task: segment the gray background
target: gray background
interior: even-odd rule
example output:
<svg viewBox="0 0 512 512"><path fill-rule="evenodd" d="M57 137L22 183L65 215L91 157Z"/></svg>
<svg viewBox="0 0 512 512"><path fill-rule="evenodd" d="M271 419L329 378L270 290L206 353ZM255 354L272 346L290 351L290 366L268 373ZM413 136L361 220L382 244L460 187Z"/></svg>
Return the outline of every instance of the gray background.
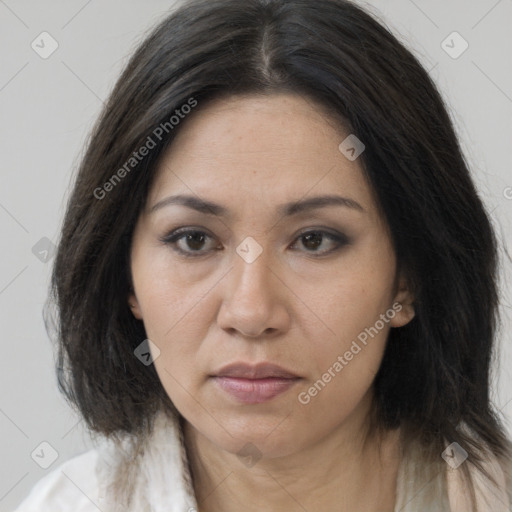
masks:
<svg viewBox="0 0 512 512"><path fill-rule="evenodd" d="M55 0L48 1L0 0L0 130L1 158L0 221L3 244L0 269L1 363L0 428L1 436L0 511L10 511L25 497L35 482L64 461L92 446L80 421L59 394L54 374L52 349L41 318L53 257L44 238L57 242L67 196L86 137L127 58L148 31L173 6L173 1ZM384 2L360 2L379 15L401 40L418 56L440 88L450 108L475 179L497 227L503 251L512 248L512 177L511 173L512 111L512 77L510 56L512 52L512 0L431 0L388 0ZM503 305L500 365L494 373L493 399L505 416L511 433L512 406L510 290L511 263L504 258L502 271ZM59 456L47 470L40 467L30 456L46 440ZM30 46L34 40L42 48L40 33L46 31L58 42L58 49L45 60ZM449 35L456 30L469 45L466 51L456 58L464 41ZM50 48L50 39L45 39L43 52ZM43 446L46 459L53 452Z"/></svg>

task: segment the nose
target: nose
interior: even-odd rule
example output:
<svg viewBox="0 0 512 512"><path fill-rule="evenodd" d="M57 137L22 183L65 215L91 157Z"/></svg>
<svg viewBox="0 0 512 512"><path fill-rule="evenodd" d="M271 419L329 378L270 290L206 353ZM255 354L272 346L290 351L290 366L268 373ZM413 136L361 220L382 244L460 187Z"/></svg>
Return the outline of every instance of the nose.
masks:
<svg viewBox="0 0 512 512"><path fill-rule="evenodd" d="M223 300L217 318L218 325L223 329L233 333L237 332L246 337L255 338L275 336L289 329L290 317L287 301L292 294L285 284L283 278L278 275L278 270L267 255L268 250L264 250L257 259L249 263L235 253L233 268L228 272L223 293Z"/></svg>

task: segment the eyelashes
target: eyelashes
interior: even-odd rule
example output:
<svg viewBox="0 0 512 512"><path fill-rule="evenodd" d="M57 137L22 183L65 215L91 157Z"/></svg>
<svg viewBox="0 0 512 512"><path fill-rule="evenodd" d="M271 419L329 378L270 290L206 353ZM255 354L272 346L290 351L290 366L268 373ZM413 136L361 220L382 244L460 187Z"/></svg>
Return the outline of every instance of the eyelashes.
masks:
<svg viewBox="0 0 512 512"><path fill-rule="evenodd" d="M210 251L201 251L197 249L193 249L192 251L187 251L179 247L178 242L184 240L186 245L187 244L191 243L196 246L201 244L207 238L214 239L204 231L196 229L179 229L172 232L168 235L160 239L165 245L171 246L174 250L183 255L189 257L194 257L201 256L214 250L220 250L218 249L210 249Z"/></svg>
<svg viewBox="0 0 512 512"><path fill-rule="evenodd" d="M196 258L210 254L215 251L219 251L223 249L216 247L210 247L210 249L202 250L209 240L214 242L215 238L202 229L186 228L179 228L158 239L164 244L170 247L181 256L192 258ZM295 238L293 244L289 247L296 247L300 245L305 248L304 252L309 256L320 257L328 255L337 251L350 244L350 241L347 236L341 233L337 233L318 228L304 231ZM324 240L330 241L331 248L326 250L316 250L316 248L325 245Z"/></svg>

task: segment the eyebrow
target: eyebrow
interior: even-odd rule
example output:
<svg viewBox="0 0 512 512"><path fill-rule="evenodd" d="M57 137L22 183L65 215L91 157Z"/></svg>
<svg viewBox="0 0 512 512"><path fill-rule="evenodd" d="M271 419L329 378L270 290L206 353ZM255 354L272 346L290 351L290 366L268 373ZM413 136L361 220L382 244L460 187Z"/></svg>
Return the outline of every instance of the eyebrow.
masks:
<svg viewBox="0 0 512 512"><path fill-rule="evenodd" d="M349 198L336 195L322 195L301 200L282 204L277 206L276 213L278 216L287 217L315 209L331 206L340 206L364 212L364 208L356 201ZM152 206L149 213L151 214L160 209L170 205L180 205L194 210L207 215L211 215L221 217L230 217L231 213L226 207L211 201L188 195L181 194L167 197L161 200Z"/></svg>

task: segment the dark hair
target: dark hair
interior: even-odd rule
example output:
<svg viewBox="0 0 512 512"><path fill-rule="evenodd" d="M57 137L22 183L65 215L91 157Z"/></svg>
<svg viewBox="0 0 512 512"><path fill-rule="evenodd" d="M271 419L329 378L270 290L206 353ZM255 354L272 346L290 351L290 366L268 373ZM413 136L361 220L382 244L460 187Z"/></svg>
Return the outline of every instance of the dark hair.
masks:
<svg viewBox="0 0 512 512"><path fill-rule="evenodd" d="M404 327L391 330L381 367L375 379L373 417L381 429L400 427L439 457L447 440L461 444L469 454L469 461L481 470L479 450L485 444L495 456L509 457L509 443L489 395L490 369L497 319L497 245L489 218L476 191L444 102L426 70L383 24L348 0L202 0L187 2L160 23L137 49L118 81L92 133L68 203L52 276L52 297L58 309L58 380L61 391L77 407L91 431L110 437L123 432L142 436L149 431L153 416L159 409L176 412L161 384L153 365L145 366L134 356L134 350L146 337L143 323L132 316L127 303L131 283L129 256L132 233L159 162L186 118L179 125L168 121L183 105L196 103L196 112L207 102L223 96L288 92L308 97L338 117L367 146L361 157L364 171L389 226L400 272L406 277L415 297L415 318ZM131 169L125 165L150 136L156 146ZM123 182L111 180L124 164Z"/></svg>

